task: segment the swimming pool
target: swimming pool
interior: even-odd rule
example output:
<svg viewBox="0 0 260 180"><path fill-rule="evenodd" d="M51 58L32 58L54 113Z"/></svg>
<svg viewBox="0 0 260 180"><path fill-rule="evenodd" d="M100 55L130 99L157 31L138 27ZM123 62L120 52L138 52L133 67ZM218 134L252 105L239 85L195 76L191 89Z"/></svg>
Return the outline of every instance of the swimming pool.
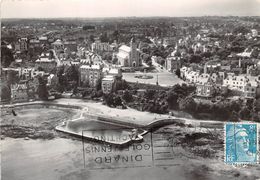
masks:
<svg viewBox="0 0 260 180"><path fill-rule="evenodd" d="M118 145L122 145L130 143L130 142L139 141L143 139L142 135L146 134L148 132L147 131L140 129L136 129L132 127L125 125L102 121L100 120L96 120L99 118L87 117L83 117L78 119L70 121L67 121L56 127L56 130L60 131L85 138L90 139L101 142Z"/></svg>

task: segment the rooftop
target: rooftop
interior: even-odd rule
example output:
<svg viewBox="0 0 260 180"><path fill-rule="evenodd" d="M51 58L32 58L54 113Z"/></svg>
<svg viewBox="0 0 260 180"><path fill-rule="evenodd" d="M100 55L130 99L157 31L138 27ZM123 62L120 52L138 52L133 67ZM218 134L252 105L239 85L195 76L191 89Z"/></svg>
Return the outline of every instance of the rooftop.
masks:
<svg viewBox="0 0 260 180"><path fill-rule="evenodd" d="M129 46L123 45L121 47L120 45L119 51L122 50L120 51L130 52L131 50L131 48Z"/></svg>
<svg viewBox="0 0 260 180"><path fill-rule="evenodd" d="M34 62L54 62L56 60L52 59L45 58L41 58L39 59L38 59Z"/></svg>
<svg viewBox="0 0 260 180"><path fill-rule="evenodd" d="M61 40L59 39L56 40L56 41L51 44L58 45L62 45L63 44Z"/></svg>
<svg viewBox="0 0 260 180"><path fill-rule="evenodd" d="M114 80L114 77L110 75L105 76L102 80L103 81L110 81Z"/></svg>
<svg viewBox="0 0 260 180"><path fill-rule="evenodd" d="M93 66L87 65L83 65L79 67L82 69L100 69L102 68L98 65L91 65Z"/></svg>

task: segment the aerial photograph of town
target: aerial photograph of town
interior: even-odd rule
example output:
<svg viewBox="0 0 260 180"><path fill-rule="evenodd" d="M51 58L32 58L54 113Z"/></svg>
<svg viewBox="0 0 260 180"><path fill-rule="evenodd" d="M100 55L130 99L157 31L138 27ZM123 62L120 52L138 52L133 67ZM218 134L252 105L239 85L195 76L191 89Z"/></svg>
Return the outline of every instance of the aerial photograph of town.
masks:
<svg viewBox="0 0 260 180"><path fill-rule="evenodd" d="M1 77L0 106L1 110L0 127L1 148L0 161L0 179L7 180L171 180L260 180L259 148L260 126L260 0L110 0L4 0L0 2L1 32Z"/></svg>

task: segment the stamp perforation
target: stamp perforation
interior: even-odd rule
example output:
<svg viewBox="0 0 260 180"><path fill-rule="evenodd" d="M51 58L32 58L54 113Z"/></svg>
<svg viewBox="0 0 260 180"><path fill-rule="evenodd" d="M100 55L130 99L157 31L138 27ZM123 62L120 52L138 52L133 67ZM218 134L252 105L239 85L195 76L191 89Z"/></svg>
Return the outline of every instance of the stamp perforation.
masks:
<svg viewBox="0 0 260 180"><path fill-rule="evenodd" d="M224 161L226 164L237 165L243 165L254 164L258 164L259 162L259 128L259 124L251 122L236 122L232 123L228 122L224 124L224 157ZM245 126L246 125L253 125L256 127L253 129L257 130L255 132L255 150L256 152L255 157L256 155L255 161L250 160L236 161L233 162L229 160L227 160L227 140L227 125L233 125L234 127L234 135L235 143L237 143L236 140L237 133L243 131L241 127ZM236 144L235 144L235 155L237 151L236 147L238 145ZM248 142L249 140L245 142L248 143L249 149L250 147L250 143ZM239 125L242 126L237 128L239 129L236 129L236 125L237 126ZM233 161L233 156L231 158Z"/></svg>

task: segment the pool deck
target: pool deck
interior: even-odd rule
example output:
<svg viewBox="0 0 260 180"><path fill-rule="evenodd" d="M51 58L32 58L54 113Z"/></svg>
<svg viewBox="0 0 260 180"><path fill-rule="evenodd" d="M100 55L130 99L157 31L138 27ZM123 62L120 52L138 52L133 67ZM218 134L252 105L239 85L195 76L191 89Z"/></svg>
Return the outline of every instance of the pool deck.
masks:
<svg viewBox="0 0 260 180"><path fill-rule="evenodd" d="M78 132L72 131L67 128L66 127L66 123L63 123L63 124L56 126L55 130L75 136L90 140L107 144L115 145L119 146L123 146L136 142L142 141L143 139L143 135L144 135L149 131L143 130L142 131L142 132L138 134L138 138L134 139L130 138L122 141L117 141L113 140L113 141L105 139L104 140L95 138L95 137L88 135L84 134L84 131ZM131 130L129 126L125 126L119 125L123 127L121 128L128 128L130 133L130 129ZM102 122L108 124L112 124L114 123L106 122ZM76 120L78 119L74 120L72 121L78 121ZM98 129L94 131L99 131ZM100 131L102 131L101 129Z"/></svg>

